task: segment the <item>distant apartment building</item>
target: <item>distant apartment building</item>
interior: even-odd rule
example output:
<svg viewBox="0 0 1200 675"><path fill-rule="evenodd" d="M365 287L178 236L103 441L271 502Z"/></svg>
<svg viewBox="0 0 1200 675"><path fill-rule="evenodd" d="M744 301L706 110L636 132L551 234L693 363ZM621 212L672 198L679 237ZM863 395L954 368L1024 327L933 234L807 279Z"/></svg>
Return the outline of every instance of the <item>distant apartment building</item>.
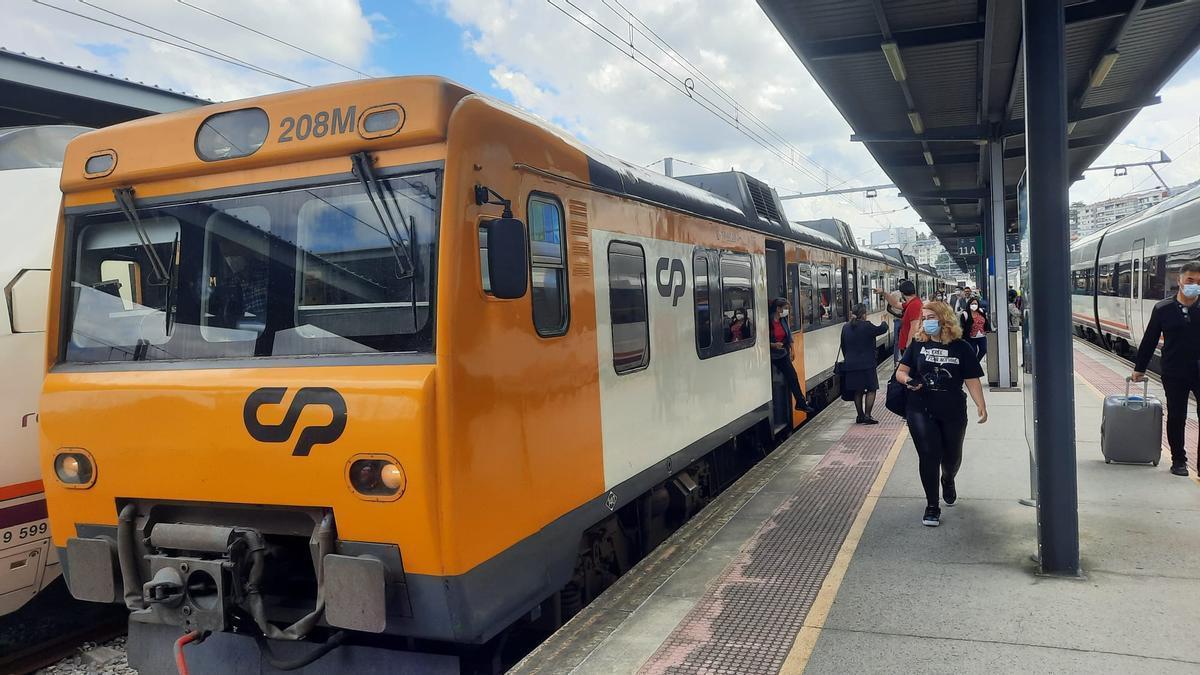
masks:
<svg viewBox="0 0 1200 675"><path fill-rule="evenodd" d="M918 237L917 229L909 227L897 227L874 231L870 234L871 247L892 246L899 246L916 241Z"/></svg>
<svg viewBox="0 0 1200 675"><path fill-rule="evenodd" d="M1103 229L1125 218L1136 214L1193 186L1189 185L1165 189L1159 188L1130 194L1090 204L1078 202L1072 203L1070 209L1071 240L1076 240Z"/></svg>

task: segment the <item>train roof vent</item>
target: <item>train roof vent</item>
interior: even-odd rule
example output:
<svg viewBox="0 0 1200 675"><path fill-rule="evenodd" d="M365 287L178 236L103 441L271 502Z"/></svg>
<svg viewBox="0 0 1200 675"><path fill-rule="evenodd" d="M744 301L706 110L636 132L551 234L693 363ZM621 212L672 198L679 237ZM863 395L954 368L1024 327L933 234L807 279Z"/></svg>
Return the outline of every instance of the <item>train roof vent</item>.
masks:
<svg viewBox="0 0 1200 675"><path fill-rule="evenodd" d="M745 176L747 188L750 194L755 212L763 218L776 223L783 223L783 218L777 202L777 197L772 189L764 183L749 176Z"/></svg>
<svg viewBox="0 0 1200 675"><path fill-rule="evenodd" d="M798 221L798 224L814 229L834 238L846 248L855 251L859 249L849 225L843 221L835 218L825 218L821 219L806 221Z"/></svg>
<svg viewBox="0 0 1200 675"><path fill-rule="evenodd" d="M722 172L675 177L679 180L725 198L737 206L743 213L749 226L762 231L786 234L789 227L783 217L783 208L775 191L767 184L744 173L737 171Z"/></svg>

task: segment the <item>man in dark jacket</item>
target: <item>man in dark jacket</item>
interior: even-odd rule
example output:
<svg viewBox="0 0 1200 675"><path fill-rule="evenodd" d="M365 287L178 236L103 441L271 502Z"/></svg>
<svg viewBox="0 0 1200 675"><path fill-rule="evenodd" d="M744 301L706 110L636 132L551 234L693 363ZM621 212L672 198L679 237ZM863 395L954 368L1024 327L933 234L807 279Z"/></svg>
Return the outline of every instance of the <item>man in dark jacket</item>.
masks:
<svg viewBox="0 0 1200 675"><path fill-rule="evenodd" d="M1179 275L1179 290L1175 296L1157 303L1153 309L1137 353L1131 379L1136 382L1143 382L1147 368L1161 337L1163 341L1160 360L1162 381L1167 401L1167 436L1172 456L1171 474L1187 476L1185 440L1185 426L1189 396L1194 395L1200 400L1200 302L1200 261L1191 261L1181 267Z"/></svg>

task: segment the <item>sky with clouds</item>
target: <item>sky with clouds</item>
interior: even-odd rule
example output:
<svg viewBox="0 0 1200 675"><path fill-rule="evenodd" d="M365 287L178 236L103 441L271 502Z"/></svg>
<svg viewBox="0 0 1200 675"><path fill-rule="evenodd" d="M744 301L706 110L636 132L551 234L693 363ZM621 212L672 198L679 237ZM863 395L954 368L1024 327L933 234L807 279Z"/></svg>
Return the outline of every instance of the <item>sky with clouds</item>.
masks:
<svg viewBox="0 0 1200 675"><path fill-rule="evenodd" d="M768 181L783 194L889 182L862 146L848 141L851 131L753 0L105 0L3 0L0 47L222 101L369 75L438 74L525 108L612 155L661 170L663 156L677 157L677 174L736 168ZM1097 164L1144 161L1165 150L1174 162L1158 169L1170 185L1200 179L1200 58L1193 58L1160 93L1164 102L1141 113ZM894 190L882 190L875 200L856 195L785 201L792 220L834 216L851 223L860 238L888 225L921 225ZM1072 188L1071 200L1089 202L1154 187L1156 178L1145 168L1131 168L1126 177L1095 171ZM692 79L690 92L675 78L688 63L704 74ZM256 35L211 14L220 15L312 53ZM208 53L209 57L147 38L145 34ZM144 33L137 36L98 21Z"/></svg>

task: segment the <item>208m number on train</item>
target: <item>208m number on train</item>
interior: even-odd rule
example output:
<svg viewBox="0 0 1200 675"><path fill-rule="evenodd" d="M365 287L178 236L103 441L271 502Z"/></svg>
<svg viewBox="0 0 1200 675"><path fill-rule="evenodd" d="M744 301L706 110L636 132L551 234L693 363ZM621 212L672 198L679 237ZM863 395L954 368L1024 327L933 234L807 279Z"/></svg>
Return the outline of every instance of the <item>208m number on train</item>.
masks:
<svg viewBox="0 0 1200 675"><path fill-rule="evenodd" d="M289 142L293 140L302 141L312 138L319 138L329 135L349 133L355 131L356 107L352 105L344 110L338 106L329 111L322 111L312 114L306 113L297 117L288 116L281 119L279 124L281 132L276 142L282 143Z"/></svg>

